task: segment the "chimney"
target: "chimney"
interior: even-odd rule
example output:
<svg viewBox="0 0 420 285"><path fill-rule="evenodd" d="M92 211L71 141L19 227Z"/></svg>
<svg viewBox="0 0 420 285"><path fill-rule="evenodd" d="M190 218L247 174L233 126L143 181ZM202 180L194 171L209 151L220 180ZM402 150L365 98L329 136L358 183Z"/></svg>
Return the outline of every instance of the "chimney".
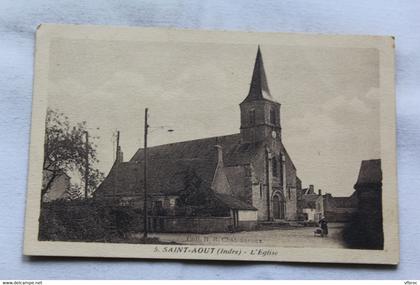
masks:
<svg viewBox="0 0 420 285"><path fill-rule="evenodd" d="M116 159L117 163L122 163L123 161L123 151L122 153L121 148L122 147L118 146L117 153L117 157Z"/></svg>
<svg viewBox="0 0 420 285"><path fill-rule="evenodd" d="M321 196L322 194L322 190L320 189L318 189L318 195Z"/></svg>
<svg viewBox="0 0 420 285"><path fill-rule="evenodd" d="M314 194L314 185L310 184L312 185L309 185L309 194Z"/></svg>
<svg viewBox="0 0 420 285"><path fill-rule="evenodd" d="M120 143L119 145L120 137L120 133L121 132L117 131L117 136L116 141L117 139L116 144L117 142L116 151L116 163L122 163L123 161L123 152L121 150Z"/></svg>
<svg viewBox="0 0 420 285"><path fill-rule="evenodd" d="M217 167L222 167L224 166L223 157L223 150L222 146L218 145L215 145L215 147L217 150L218 154Z"/></svg>

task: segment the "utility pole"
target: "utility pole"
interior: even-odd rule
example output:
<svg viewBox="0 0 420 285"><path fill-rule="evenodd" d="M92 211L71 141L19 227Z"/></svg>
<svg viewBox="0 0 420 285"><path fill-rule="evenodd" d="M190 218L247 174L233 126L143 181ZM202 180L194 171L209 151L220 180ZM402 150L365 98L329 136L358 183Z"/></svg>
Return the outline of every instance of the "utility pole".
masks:
<svg viewBox="0 0 420 285"><path fill-rule="evenodd" d="M120 136L120 131L117 131L116 146L116 150L115 163L114 161L116 168L116 175L114 176L113 183L113 201L115 207L116 201L116 193L117 183L118 169L119 162L120 148L119 144Z"/></svg>
<svg viewBox="0 0 420 285"><path fill-rule="evenodd" d="M86 135L85 142L85 189L84 193L85 199L86 201L88 198L88 190L89 172L89 140L89 136L88 131L85 131L85 137Z"/></svg>
<svg viewBox="0 0 420 285"><path fill-rule="evenodd" d="M147 144L148 126L149 128L148 121L148 108L145 108L144 130L144 233L143 240L144 238L144 243L146 243L146 241L148 233L148 220L147 201L147 161L148 163L147 154Z"/></svg>

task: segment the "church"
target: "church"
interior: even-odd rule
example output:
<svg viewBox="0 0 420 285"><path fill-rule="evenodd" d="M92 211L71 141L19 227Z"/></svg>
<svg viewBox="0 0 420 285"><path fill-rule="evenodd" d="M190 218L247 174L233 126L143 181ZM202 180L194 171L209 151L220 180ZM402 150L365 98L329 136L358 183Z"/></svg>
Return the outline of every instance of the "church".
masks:
<svg viewBox="0 0 420 285"><path fill-rule="evenodd" d="M240 105L240 132L235 134L187 141L155 146L148 148L148 196L149 228L156 231L177 232L191 231L196 232L210 232L234 230L249 230L256 229L258 224L266 222L270 223L296 221L300 215L297 198L302 184L296 174L296 168L283 143L280 110L281 104L274 99L269 89L261 51L258 46L249 92ZM122 153L118 145L117 158L108 175L95 192L93 198L113 201L123 207L130 206L142 208L143 203L144 155L143 149L139 149L129 161L123 162Z"/></svg>

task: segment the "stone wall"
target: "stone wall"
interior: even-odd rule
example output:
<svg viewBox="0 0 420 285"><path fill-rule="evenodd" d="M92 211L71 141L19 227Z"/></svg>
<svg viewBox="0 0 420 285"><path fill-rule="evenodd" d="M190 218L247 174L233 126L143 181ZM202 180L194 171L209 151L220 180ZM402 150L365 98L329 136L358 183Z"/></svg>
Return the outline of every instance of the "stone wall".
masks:
<svg viewBox="0 0 420 285"><path fill-rule="evenodd" d="M256 183L252 185L253 200L252 205L256 208L258 209L258 220L262 221L267 220L267 201L266 188L261 181L260 183Z"/></svg>
<svg viewBox="0 0 420 285"><path fill-rule="evenodd" d="M284 194L285 195L286 203L286 220L291 221L297 220L297 211L298 213L297 206L297 193L296 188L288 186Z"/></svg>
<svg viewBox="0 0 420 285"><path fill-rule="evenodd" d="M237 230L242 231L249 231L256 230L258 224L257 221L239 221Z"/></svg>

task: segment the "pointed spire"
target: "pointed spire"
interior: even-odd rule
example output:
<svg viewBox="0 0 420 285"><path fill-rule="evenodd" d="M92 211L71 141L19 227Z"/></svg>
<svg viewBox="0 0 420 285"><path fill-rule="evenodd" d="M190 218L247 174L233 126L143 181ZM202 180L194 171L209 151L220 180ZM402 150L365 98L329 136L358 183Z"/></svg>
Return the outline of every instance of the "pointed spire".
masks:
<svg viewBox="0 0 420 285"><path fill-rule="evenodd" d="M256 56L253 73L252 77L249 91L248 95L243 102L259 100L267 99L266 100L274 101L270 93L265 72L262 55L259 44Z"/></svg>

